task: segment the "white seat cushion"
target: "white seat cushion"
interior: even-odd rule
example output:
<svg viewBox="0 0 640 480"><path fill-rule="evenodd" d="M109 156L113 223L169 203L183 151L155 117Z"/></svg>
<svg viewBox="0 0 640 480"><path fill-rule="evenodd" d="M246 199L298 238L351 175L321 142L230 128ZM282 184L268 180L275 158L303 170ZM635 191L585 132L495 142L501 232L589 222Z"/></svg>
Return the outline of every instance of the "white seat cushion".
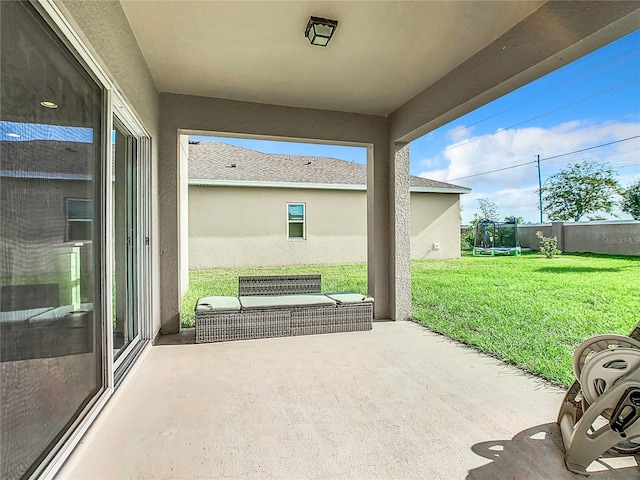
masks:
<svg viewBox="0 0 640 480"><path fill-rule="evenodd" d="M237 297L227 296L210 296L208 297L203 297L198 300L196 307L196 312L219 311L240 311L240 303Z"/></svg>
<svg viewBox="0 0 640 480"><path fill-rule="evenodd" d="M252 309L281 308L289 308L299 306L329 306L336 305L335 301L321 294L301 294L299 295L279 295L257 296L244 296L240 297L242 308L247 310Z"/></svg>

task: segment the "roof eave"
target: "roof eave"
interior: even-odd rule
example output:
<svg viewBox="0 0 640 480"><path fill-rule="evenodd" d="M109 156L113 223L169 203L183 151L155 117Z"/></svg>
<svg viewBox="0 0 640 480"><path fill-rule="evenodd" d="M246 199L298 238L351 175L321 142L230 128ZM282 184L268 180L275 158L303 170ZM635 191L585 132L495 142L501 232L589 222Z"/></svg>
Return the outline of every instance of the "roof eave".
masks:
<svg viewBox="0 0 640 480"><path fill-rule="evenodd" d="M251 181L243 180L225 180L203 179L189 179L189 185L200 186L234 187L257 188L278 188L301 189L332 190L366 191L366 186L361 184L337 184L315 183L287 182ZM470 193L470 189L460 187L452 188L424 187L411 187L409 191L417 193L437 193L460 194Z"/></svg>

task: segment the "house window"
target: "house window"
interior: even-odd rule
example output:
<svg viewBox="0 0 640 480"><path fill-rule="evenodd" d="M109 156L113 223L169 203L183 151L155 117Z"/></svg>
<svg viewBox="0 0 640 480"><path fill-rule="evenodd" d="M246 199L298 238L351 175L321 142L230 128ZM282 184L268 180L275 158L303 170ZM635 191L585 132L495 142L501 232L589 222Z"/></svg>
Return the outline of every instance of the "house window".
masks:
<svg viewBox="0 0 640 480"><path fill-rule="evenodd" d="M305 203L287 203L287 231L288 239L306 239L305 222Z"/></svg>
<svg viewBox="0 0 640 480"><path fill-rule="evenodd" d="M91 200L85 199L80 199L68 198L66 201L66 218L67 222L66 237L66 241L90 241L92 238L92 204Z"/></svg>

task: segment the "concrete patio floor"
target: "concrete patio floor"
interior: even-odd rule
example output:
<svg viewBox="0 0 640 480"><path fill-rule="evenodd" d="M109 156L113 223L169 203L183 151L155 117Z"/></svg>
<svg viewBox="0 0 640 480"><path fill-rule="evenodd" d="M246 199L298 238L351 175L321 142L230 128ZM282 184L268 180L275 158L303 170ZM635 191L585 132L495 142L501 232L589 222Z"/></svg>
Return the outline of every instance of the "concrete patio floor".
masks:
<svg viewBox="0 0 640 480"><path fill-rule="evenodd" d="M174 479L215 478L260 479L510 479L580 479L564 468L560 433L554 421L564 392L496 360L434 334L411 322L376 322L373 331L209 344L159 345L149 347L60 472L58 479ZM592 479L640 479L639 457L611 458L592 464Z"/></svg>

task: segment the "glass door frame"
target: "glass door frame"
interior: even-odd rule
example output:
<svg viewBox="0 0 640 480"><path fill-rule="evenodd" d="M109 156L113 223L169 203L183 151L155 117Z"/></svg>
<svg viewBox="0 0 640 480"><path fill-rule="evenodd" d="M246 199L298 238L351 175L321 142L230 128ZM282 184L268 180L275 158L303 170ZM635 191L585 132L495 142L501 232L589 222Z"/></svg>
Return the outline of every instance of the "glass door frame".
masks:
<svg viewBox="0 0 640 480"><path fill-rule="evenodd" d="M137 193L135 201L136 218L134 218L136 236L132 241L139 246L135 261L131 266L135 271L137 282L136 306L131 312L138 324L138 333L114 361L113 352L113 338L112 321L114 313L111 283L114 273L113 268L115 256L113 242L109 241L106 249L109 253L108 261L105 265L109 283L107 284L108 298L106 315L109 332L107 336L107 350L111 360L110 385L117 386L150 337L150 297L151 293L150 282L150 226L151 212L150 208L151 198L150 137L140 122L117 91L113 90L111 97L111 116L109 126L109 152L111 152L111 133L114 129L113 117L124 127L134 140L135 148L131 161L137 168L134 189ZM111 154L108 162L109 168L107 195L107 239L115 238L115 224L113 216L115 200L111 186L112 177L115 167Z"/></svg>
<svg viewBox="0 0 640 480"><path fill-rule="evenodd" d="M145 156L143 147L144 137L134 133L135 125L131 125L131 118L127 122L120 117L123 113L127 114L126 107L115 98L113 110L112 131L118 128L127 138L126 152L132 157L127 159L126 176L132 174L129 168L135 169L133 182L129 183L129 178L125 178L126 202L130 201L130 193L134 193L133 205L127 204L127 208L132 207L134 213L130 224L125 220L127 228L132 227L133 235L127 248L133 247L136 251L131 265L127 264L127 277L130 271L135 281L135 286L132 291L130 283L131 278L127 278L126 291L127 300L134 303L127 310L126 315L136 322L137 332L123 348L115 354L112 343L111 351L114 356L113 366L114 376L114 384L118 383L125 370L122 366L131 361L129 357L139 350L141 340L149 339L148 322L142 321L149 316L148 299L149 289L145 287L148 282L149 218L150 191L146 188L149 184L149 155ZM113 215L117 200L113 196L113 191L110 187L112 197L108 209L112 215L109 224L111 235L106 238L116 239L115 219ZM116 171L117 165L111 165L111 173ZM113 343L113 330L109 336ZM111 258L115 261L115 250ZM115 183L119 180L116 172ZM130 258L128 252L126 256L128 262ZM112 312L112 321L116 312ZM113 250L113 241L110 246ZM111 276L117 273L112 271ZM113 290L110 297L113 299ZM131 320L125 317L125 321ZM111 304L113 311L113 300ZM112 161L116 160L111 156ZM113 285L112 281L109 286Z"/></svg>
<svg viewBox="0 0 640 480"><path fill-rule="evenodd" d="M100 289L99 303L94 304L94 309L100 309L102 337L101 345L102 353L101 357L103 383L102 387L75 419L50 453L43 458L39 466L33 473L32 478L53 479L66 460L102 410L131 365L149 342L151 331L151 311L152 279L150 238L152 213L151 206L151 138L141 122L118 91L117 87L57 5L55 0L28 0L103 91L103 107L100 140L102 146L100 191L101 201L94 213L102 225L100 232L103 247L100 254L101 272L95 277ZM112 330L112 293L111 289L113 250L111 239L113 234L112 161L111 157L113 120L115 114L137 139L137 160L140 167L137 181L140 194L138 208L139 235L143 246L135 264L139 277L139 304L137 310L139 325L137 348L120 355L129 362L121 361L117 377L113 359Z"/></svg>

